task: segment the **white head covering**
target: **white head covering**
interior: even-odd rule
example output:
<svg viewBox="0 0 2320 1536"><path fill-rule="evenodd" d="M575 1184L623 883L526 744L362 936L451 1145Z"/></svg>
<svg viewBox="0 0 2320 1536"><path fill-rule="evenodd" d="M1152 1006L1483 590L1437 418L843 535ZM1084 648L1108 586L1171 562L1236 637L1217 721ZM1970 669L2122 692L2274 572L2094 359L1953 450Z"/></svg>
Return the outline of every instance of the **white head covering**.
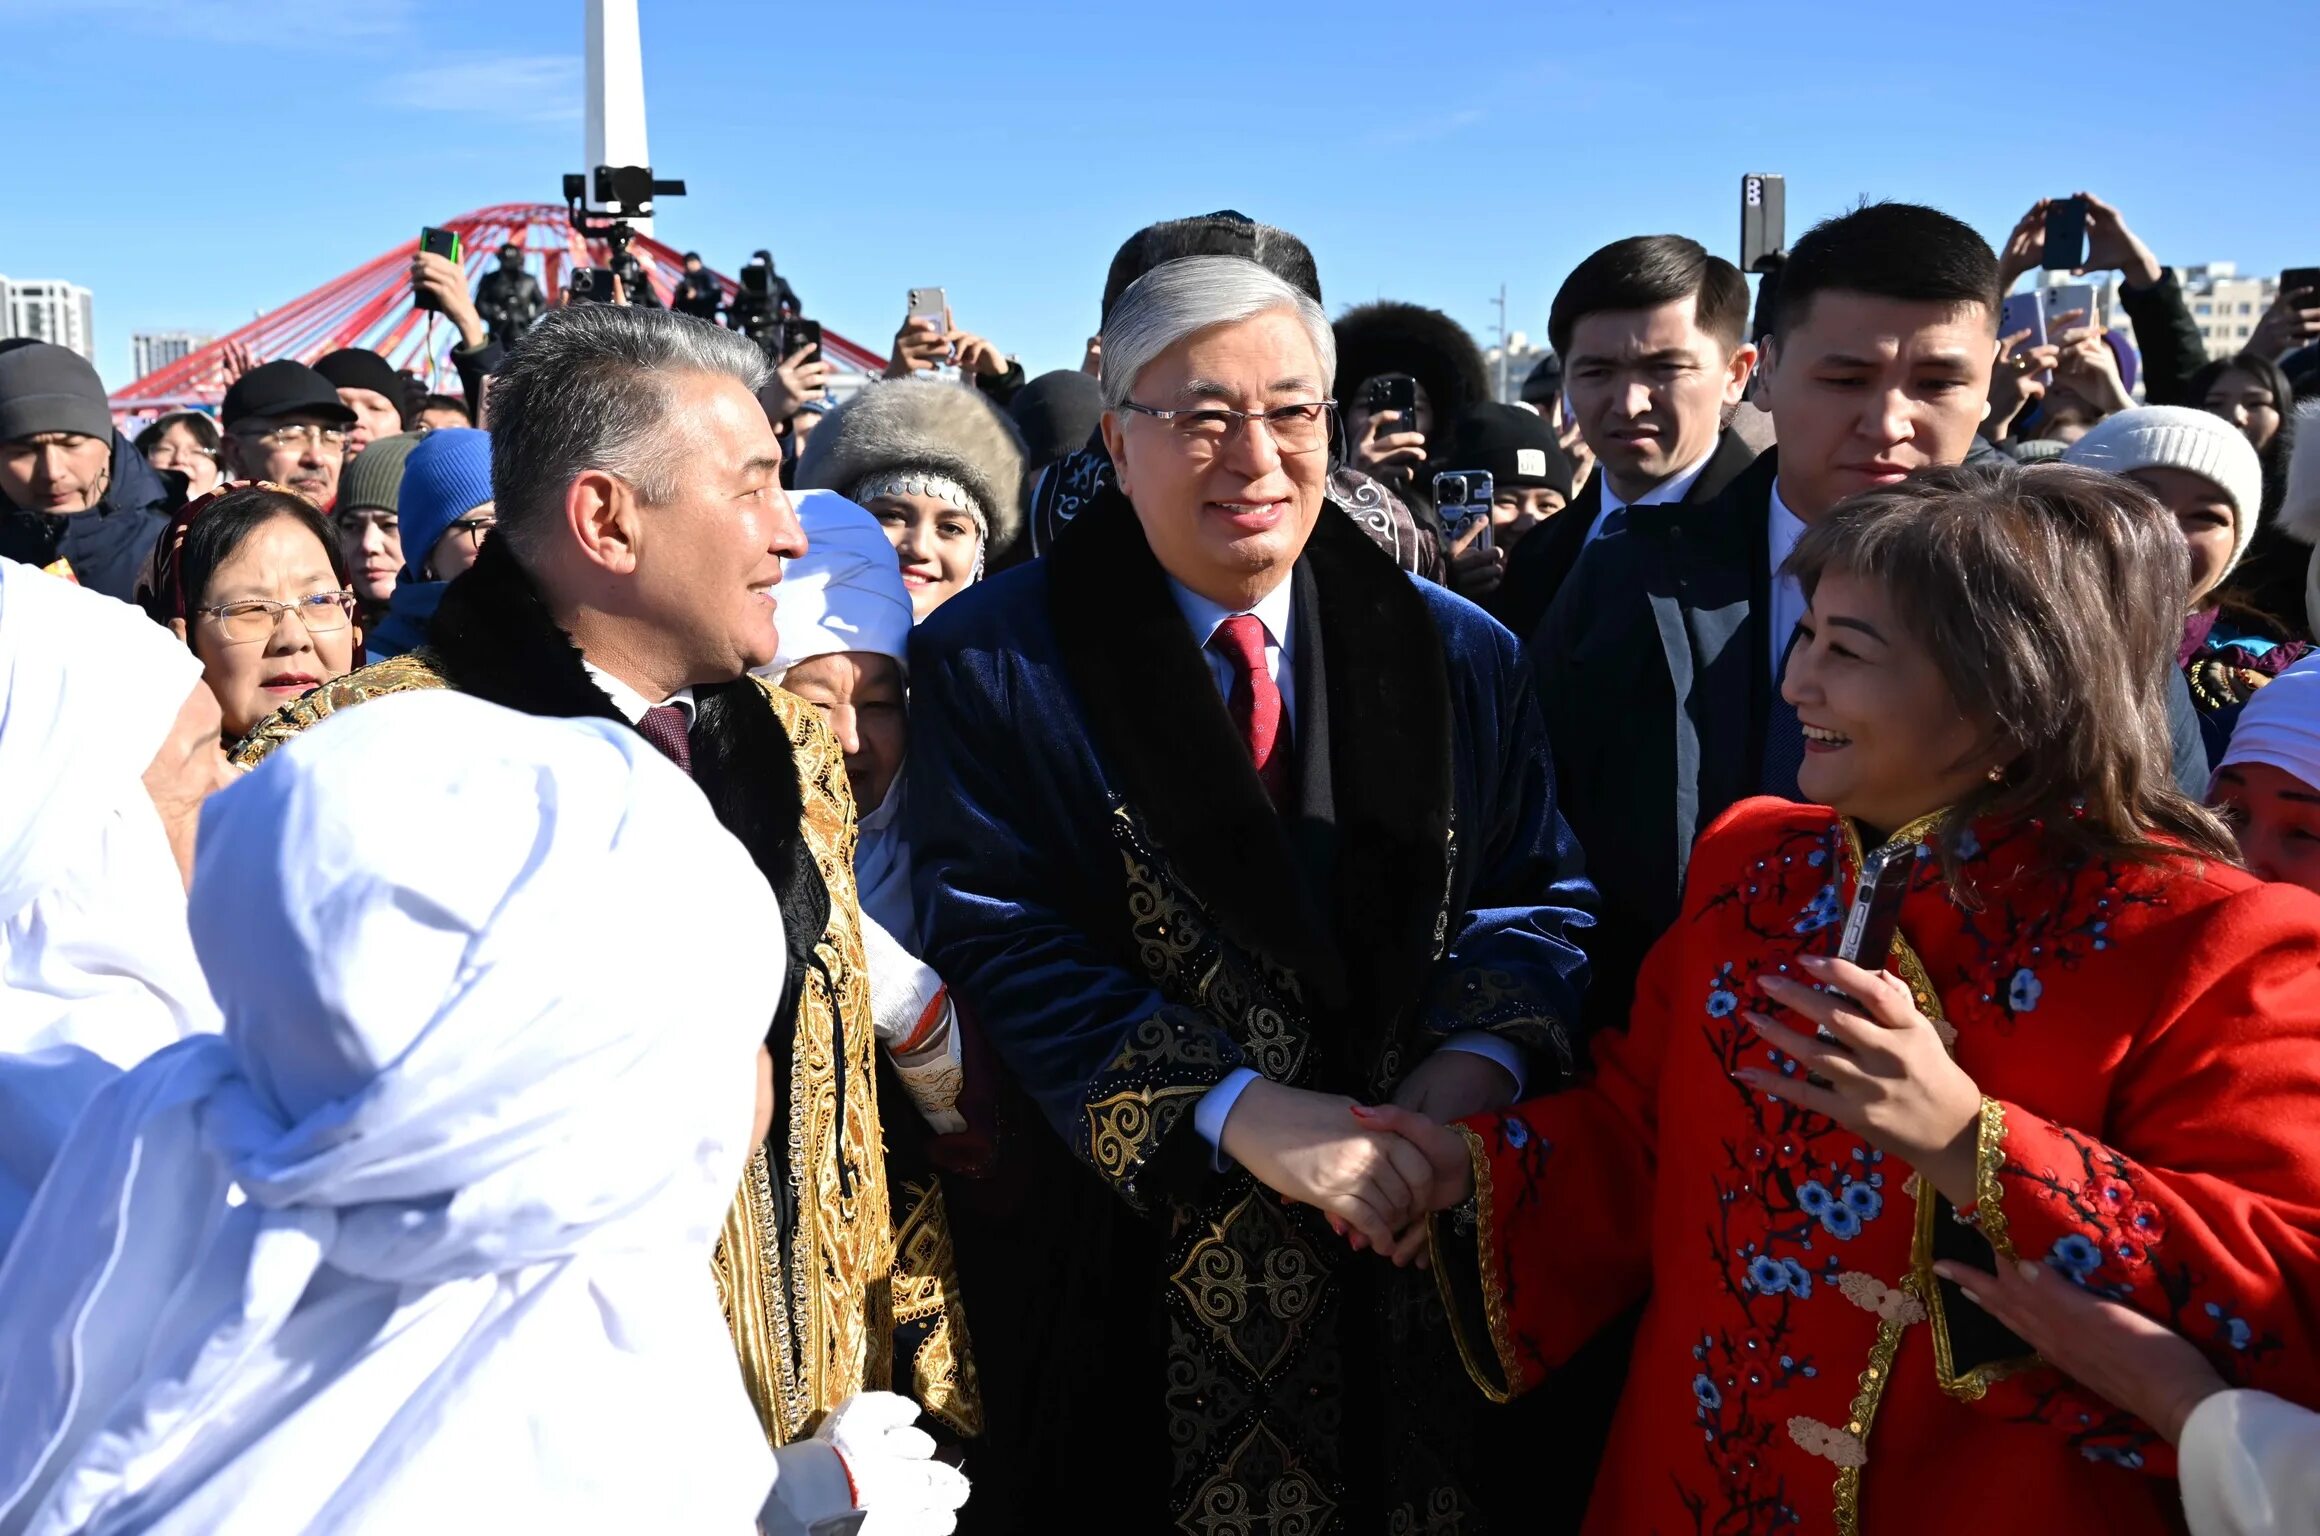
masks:
<svg viewBox="0 0 2320 1536"><path fill-rule="evenodd" d="M2320 790L2320 652L2299 660L2254 692L2239 717L2217 772L2239 763L2260 763L2275 767Z"/></svg>
<svg viewBox="0 0 2320 1536"><path fill-rule="evenodd" d="M857 503L826 489L793 492L793 501L809 547L806 554L788 562L777 593L778 652L770 670L778 673L813 657L851 651L887 655L905 666L913 613L894 546L875 516Z"/></svg>
<svg viewBox="0 0 2320 1536"><path fill-rule="evenodd" d="M187 935L184 881L142 777L203 673L190 649L137 609L17 562L0 559L0 805L10 808L0 820L0 1053L23 1053L69 1043L124 1067L191 1033L216 1029L216 1014Z"/></svg>
<svg viewBox="0 0 2320 1536"><path fill-rule="evenodd" d="M2122 475L2141 468L2174 468L2196 475L2217 487L2234 506L2234 548L2218 583L2240 563L2254 538L2263 496L2262 466L2254 449L2236 426L2209 412L2186 406L2139 406L2102 419L2062 453L2064 462Z"/></svg>
<svg viewBox="0 0 2320 1536"><path fill-rule="evenodd" d="M635 733L607 722L531 719L446 691L384 699L324 721L206 808L194 882L193 935L226 1016L225 1035L187 1040L115 1080L76 1126L0 1278L0 1533L235 1532L239 1535L495 1530L748 1532L774 1472L714 1297L709 1256L748 1151L758 1044L781 991L779 912L762 878L692 785ZM380 815L378 806L416 803L427 815Z"/></svg>

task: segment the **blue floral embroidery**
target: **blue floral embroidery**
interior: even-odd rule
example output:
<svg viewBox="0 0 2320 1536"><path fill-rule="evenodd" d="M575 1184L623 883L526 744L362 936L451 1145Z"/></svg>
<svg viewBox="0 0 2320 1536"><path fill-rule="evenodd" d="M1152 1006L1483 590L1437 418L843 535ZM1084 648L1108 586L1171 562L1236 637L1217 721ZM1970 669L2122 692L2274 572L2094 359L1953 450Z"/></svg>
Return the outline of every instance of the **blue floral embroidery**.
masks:
<svg viewBox="0 0 2320 1536"><path fill-rule="evenodd" d="M1796 1191L1798 1208L1807 1215L1816 1218L1823 1216L1835 1203L1834 1198L1826 1187L1815 1180L1801 1185Z"/></svg>
<svg viewBox="0 0 2320 1536"><path fill-rule="evenodd" d="M1502 1133L1507 1144L1518 1150L1526 1147L1530 1139L1530 1130L1526 1122L1516 1116L1508 1116L1501 1119Z"/></svg>
<svg viewBox="0 0 2320 1536"><path fill-rule="evenodd" d="M1842 916L1835 883L1824 885L1793 924L1793 931L1800 935L1814 933L1837 923Z"/></svg>
<svg viewBox="0 0 2320 1536"><path fill-rule="evenodd" d="M2139 1470L2144 1464L2144 1457L2139 1451L2094 1443L2081 1446L2081 1453L2087 1460L2115 1465L2130 1470Z"/></svg>
<svg viewBox="0 0 2320 1536"><path fill-rule="evenodd" d="M2081 1283L2102 1264L2102 1256L2094 1242L2083 1234L2071 1233L2058 1240L2049 1254L2048 1263Z"/></svg>
<svg viewBox="0 0 2320 1536"><path fill-rule="evenodd" d="M1833 1204L1819 1216L1822 1227L1834 1237L1848 1241L1859 1234L1862 1229L1862 1218L1846 1205Z"/></svg>
<svg viewBox="0 0 2320 1536"><path fill-rule="evenodd" d="M2229 1313L2219 1304L2212 1302L2205 1304L2205 1313L2218 1324L2219 1336L2226 1345L2235 1352L2244 1352L2253 1341L2252 1328L2244 1319Z"/></svg>
<svg viewBox="0 0 2320 1536"><path fill-rule="evenodd" d="M1749 1262L1747 1273L1749 1281L1757 1290L1766 1294L1777 1294L1789 1289L1789 1269L1779 1261L1760 1254Z"/></svg>
<svg viewBox="0 0 2320 1536"><path fill-rule="evenodd" d="M1876 1218L1882 1212L1882 1195L1869 1183L1853 1182L1847 1184L1841 1196L1845 1207L1864 1221Z"/></svg>
<svg viewBox="0 0 2320 1536"><path fill-rule="evenodd" d="M1955 851L1959 858L1969 860L1979 857L1983 850L1973 830L1969 827L1960 831L1955 840Z"/></svg>
<svg viewBox="0 0 2320 1536"><path fill-rule="evenodd" d="M1718 987L1710 993L1706 1010L1711 1018L1722 1019L1730 1016L1738 1009L1739 999L1735 993Z"/></svg>
<svg viewBox="0 0 2320 1536"><path fill-rule="evenodd" d="M1797 1260L1789 1259L1781 1262L1787 1278L1787 1288L1800 1298L1809 1298L1812 1290L1812 1276Z"/></svg>
<svg viewBox="0 0 2320 1536"><path fill-rule="evenodd" d="M1721 1407L1722 1400L1720 1391L1712 1380L1705 1373L1694 1376L1692 1389L1703 1415Z"/></svg>
<svg viewBox="0 0 2320 1536"><path fill-rule="evenodd" d="M2008 1006L2014 1014L2030 1013L2036 1009L2043 992L2043 985L2033 970L2026 967L2017 970L2011 979L2008 990Z"/></svg>

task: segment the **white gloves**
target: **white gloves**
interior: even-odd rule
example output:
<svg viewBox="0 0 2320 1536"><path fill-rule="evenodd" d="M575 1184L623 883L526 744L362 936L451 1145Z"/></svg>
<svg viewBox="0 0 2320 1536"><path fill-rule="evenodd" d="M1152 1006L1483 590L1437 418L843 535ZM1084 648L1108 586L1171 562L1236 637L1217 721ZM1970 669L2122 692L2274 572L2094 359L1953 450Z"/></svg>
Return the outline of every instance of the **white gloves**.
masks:
<svg viewBox="0 0 2320 1536"><path fill-rule="evenodd" d="M856 1507L867 1513L860 1536L947 1536L956 1530L956 1512L965 1502L971 1489L962 1471L931 1459L937 1446L931 1435L915 1427L920 1411L908 1398L885 1392L862 1392L842 1403L823 1423L814 1437L834 1447L844 1461L854 1489Z"/></svg>
<svg viewBox="0 0 2320 1536"><path fill-rule="evenodd" d="M966 1130L966 1123L956 1107L963 1088L963 1058L952 1005L941 978L865 914L860 922L869 974L875 1035L917 1108L935 1131L947 1134Z"/></svg>

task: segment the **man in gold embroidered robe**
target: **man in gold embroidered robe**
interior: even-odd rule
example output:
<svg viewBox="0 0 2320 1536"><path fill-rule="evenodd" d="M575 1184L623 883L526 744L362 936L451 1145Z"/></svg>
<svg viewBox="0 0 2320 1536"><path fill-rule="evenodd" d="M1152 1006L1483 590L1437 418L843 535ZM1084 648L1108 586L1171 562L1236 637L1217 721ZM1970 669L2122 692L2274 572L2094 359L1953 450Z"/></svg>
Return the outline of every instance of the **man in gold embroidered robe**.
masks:
<svg viewBox="0 0 2320 1536"><path fill-rule="evenodd" d="M425 647L330 682L264 721L233 754L244 767L333 712L402 690L450 687L526 713L625 719L688 772L766 878L782 911L787 979L762 1062L775 1103L771 1132L751 1162L719 1243L716 1279L750 1395L774 1444L792 1442L855 1392L892 1386L967 1434L980 1428L972 1365L956 1304L943 1211L931 1178L905 1192L912 1262L900 1271L879 1108L880 1077L853 870L855 814L840 751L816 709L748 673L775 655L774 608L783 559L804 552L804 535L778 481L780 450L754 397L765 363L746 340L659 311L583 305L548 317L494 383L493 479L499 522L471 568L445 590ZM457 816L453 805L380 807L388 815ZM617 934L574 934L573 943L618 942Z"/></svg>

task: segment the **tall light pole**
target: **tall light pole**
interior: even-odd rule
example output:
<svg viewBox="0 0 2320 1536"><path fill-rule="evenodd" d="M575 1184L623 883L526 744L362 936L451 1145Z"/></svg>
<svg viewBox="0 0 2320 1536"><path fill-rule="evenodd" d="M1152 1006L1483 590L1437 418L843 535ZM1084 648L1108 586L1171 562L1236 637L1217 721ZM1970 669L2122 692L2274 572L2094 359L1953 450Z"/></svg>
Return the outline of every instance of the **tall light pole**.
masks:
<svg viewBox="0 0 2320 1536"><path fill-rule="evenodd" d="M585 0L585 159L582 173L592 177L594 166L650 166L637 0ZM650 234L653 226L649 217L630 220L637 233Z"/></svg>
<svg viewBox="0 0 2320 1536"><path fill-rule="evenodd" d="M1503 404L1507 394L1509 333L1507 323L1507 287L1502 281L1495 302L1498 318L1497 330L1498 342L1497 381L1493 399Z"/></svg>

